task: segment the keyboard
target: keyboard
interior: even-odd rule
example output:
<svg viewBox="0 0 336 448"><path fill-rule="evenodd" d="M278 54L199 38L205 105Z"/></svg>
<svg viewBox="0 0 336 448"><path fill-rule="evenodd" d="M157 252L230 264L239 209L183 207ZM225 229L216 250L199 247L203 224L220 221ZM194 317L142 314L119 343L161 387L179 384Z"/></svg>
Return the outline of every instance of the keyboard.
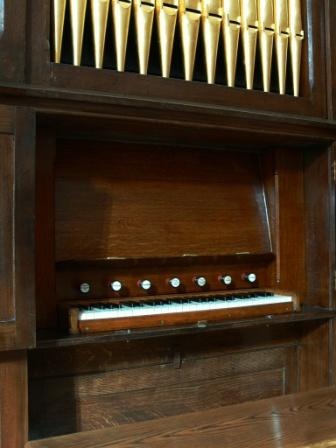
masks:
<svg viewBox="0 0 336 448"><path fill-rule="evenodd" d="M295 299L293 295L264 291L250 291L228 294L218 294L196 295L148 298L130 300L126 299L117 301L81 304L77 304L69 307L70 323L70 329L71 333L85 332L107 331L119 329L127 329L143 327L151 327L189 323L199 324L201 322L216 321L224 319L289 312L295 310Z"/></svg>

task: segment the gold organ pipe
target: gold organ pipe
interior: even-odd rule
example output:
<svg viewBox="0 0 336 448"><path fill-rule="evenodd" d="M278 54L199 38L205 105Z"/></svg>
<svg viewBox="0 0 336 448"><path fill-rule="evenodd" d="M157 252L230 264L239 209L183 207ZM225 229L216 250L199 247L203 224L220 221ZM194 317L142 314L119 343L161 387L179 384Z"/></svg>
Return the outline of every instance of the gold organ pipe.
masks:
<svg viewBox="0 0 336 448"><path fill-rule="evenodd" d="M271 74L272 60L273 44L275 27L274 20L273 0L258 0L258 11L259 33L259 42L261 58L262 73L263 85L263 89L265 93L270 91Z"/></svg>
<svg viewBox="0 0 336 448"><path fill-rule="evenodd" d="M170 70L174 40L178 11L178 0L156 0L156 12L160 49L161 63L162 77L168 78L170 74Z"/></svg>
<svg viewBox="0 0 336 448"><path fill-rule="evenodd" d="M207 78L207 82L212 85L215 81L216 64L220 31L222 20L223 10L221 0L203 0L202 5L202 23L205 55Z"/></svg>
<svg viewBox="0 0 336 448"><path fill-rule="evenodd" d="M112 12L114 35L116 53L117 65L117 70L121 72L125 70L126 51L127 47L128 38L130 21L132 4L131 0L112 0Z"/></svg>
<svg viewBox="0 0 336 448"><path fill-rule="evenodd" d="M87 5L87 0L70 0L71 27L72 31L73 60L73 64L78 67L81 63L82 51L84 30L85 20Z"/></svg>
<svg viewBox="0 0 336 448"><path fill-rule="evenodd" d="M103 61L105 44L107 23L108 18L109 6L109 0L91 0L92 25L93 27L94 50L95 62L95 66L97 69L101 69L103 65Z"/></svg>
<svg viewBox="0 0 336 448"><path fill-rule="evenodd" d="M138 50L139 70L140 74L147 74L149 55L151 42L152 28L154 15L155 5L153 0L134 0L135 23L136 27L137 45Z"/></svg>
<svg viewBox="0 0 336 448"><path fill-rule="evenodd" d="M300 0L289 0L289 18L290 40L291 64L292 75L293 85L293 92L295 97L299 96L300 75L301 63L301 58L302 42L304 38L304 32L302 28L301 9Z"/></svg>
<svg viewBox="0 0 336 448"><path fill-rule="evenodd" d="M257 7L256 0L241 0L242 33L243 41L244 61L245 67L246 89L252 89L253 87L254 74L255 66L256 50L258 30L258 24Z"/></svg>
<svg viewBox="0 0 336 448"><path fill-rule="evenodd" d="M185 80L191 81L193 76L194 66L199 30L201 14L201 0L180 0L179 11L179 19L181 32L183 56L184 64Z"/></svg>
<svg viewBox="0 0 336 448"><path fill-rule="evenodd" d="M109 10L111 2L113 29L118 71L124 71L132 7L134 12L135 28L140 74L147 74L152 35L153 21L156 14L160 53L162 77L169 77L175 38L177 17L179 21L182 48L185 80L191 81L193 77L200 25L201 21L204 45L207 82L212 85L215 81L219 39L222 27L227 85L234 88L235 82L240 34L242 34L242 45L247 89L253 89L257 43L259 38L263 87L264 92L270 92L273 54L273 46L275 50L280 95L286 93L288 46L290 51L291 69L294 96L299 97L302 44L304 33L302 25L301 0L90 0L94 46L95 67L99 69L103 68L103 61ZM66 10L69 10L72 37L73 63L76 67L81 64L84 33L88 0L53 0L54 61L60 64Z"/></svg>
<svg viewBox="0 0 336 448"><path fill-rule="evenodd" d="M279 86L279 90L280 94L285 94L286 86L287 55L288 51L289 27L288 0L274 0L275 18L275 38L277 61L278 74Z"/></svg>
<svg viewBox="0 0 336 448"><path fill-rule="evenodd" d="M54 0L53 4L54 10L54 59L56 63L60 63L61 59L62 42L63 38L64 23L66 6L66 0Z"/></svg>
<svg viewBox="0 0 336 448"><path fill-rule="evenodd" d="M235 83L238 49L241 24L241 17L240 0L223 0L223 29L224 47L226 66L227 83L229 87L234 87Z"/></svg>

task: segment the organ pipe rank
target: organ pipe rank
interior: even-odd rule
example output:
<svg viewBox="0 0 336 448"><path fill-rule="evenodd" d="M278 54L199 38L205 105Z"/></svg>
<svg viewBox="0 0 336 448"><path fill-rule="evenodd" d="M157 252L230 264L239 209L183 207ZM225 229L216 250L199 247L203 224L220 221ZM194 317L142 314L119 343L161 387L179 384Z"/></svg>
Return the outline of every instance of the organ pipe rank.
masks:
<svg viewBox="0 0 336 448"><path fill-rule="evenodd" d="M192 81L194 73L197 49L202 33L207 82L211 84L215 83L218 58L222 58L225 62L226 80L229 87L235 87L239 45L242 45L243 62L245 73L245 84L247 89L253 89L257 51L260 51L260 70L262 75L263 91L270 92L273 52L274 47L278 82L279 94L286 94L286 85L287 63L290 53L292 83L294 96L299 96L300 84L301 50L304 37L301 13L301 0L90 0L90 5L88 0L53 0L54 58L56 63L61 63L64 24L67 12L70 17L73 58L73 64L77 66L81 64L85 26L92 26L94 59L97 70L103 68L106 33L113 33L117 70L124 72L131 18L132 14L134 20L139 73L143 75L147 75L154 23L157 27L162 77L170 77L171 64L177 27L179 27L185 80ZM87 23L87 13L90 6L91 12L92 24ZM108 29L108 15L112 14L112 29ZM224 54L218 50L221 37L223 41Z"/></svg>

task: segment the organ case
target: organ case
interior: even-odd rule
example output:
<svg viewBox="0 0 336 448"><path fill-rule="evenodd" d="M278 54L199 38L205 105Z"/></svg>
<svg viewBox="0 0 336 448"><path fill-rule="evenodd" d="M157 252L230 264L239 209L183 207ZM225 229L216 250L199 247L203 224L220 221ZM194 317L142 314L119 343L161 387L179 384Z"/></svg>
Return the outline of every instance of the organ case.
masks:
<svg viewBox="0 0 336 448"><path fill-rule="evenodd" d="M271 71L271 94L264 94L260 65L256 59L254 91L244 89L241 40L237 51L236 89L227 89L225 75L208 87L205 70L196 62L203 60L203 26L199 32L194 81L185 83L175 61L181 61L179 26L177 21L172 58L170 79L161 79L159 48L151 47L147 76L138 75L133 3L120 2L131 15L124 73L117 73L113 45L113 21L109 7L103 69L94 69L91 2L87 2L81 66L72 66L72 50L64 44L71 42L70 1L66 2L61 63L55 63L52 54L52 4L49 0L5 1L5 28L0 40L0 82L11 82L13 89L1 84L4 101L26 106L25 115L17 120L1 112L0 129L15 150L16 211L25 224L15 228L16 258L20 262L16 303L0 305L5 319L18 309L19 320L9 323L20 338L9 343L7 322L0 322L1 348L28 349L10 355L2 365L1 399L5 395L5 411L0 409L2 426L22 428L22 440L26 437L27 398L10 407L11 390L25 397L25 381L29 381L29 439L143 420L325 386L332 380L334 227L333 124L320 118L332 115L332 102L327 103L324 18L325 6L309 0L301 2L303 25L295 30L298 40L295 51L302 51L299 97L277 94L277 74ZM113 301L178 295L166 281L178 277L191 296L279 290L298 298L299 312L238 316L213 322L181 322L165 326L121 329L98 333L69 335L58 319L58 311L67 304ZM192 232L194 239L182 234L183 252L165 253L161 239L174 234L180 225ZM232 193L232 211L243 211L231 221L232 238L221 239L224 227L230 229L228 217L219 213L222 198L219 190ZM248 229L247 253L226 245L225 240L244 245L238 229L247 230L244 212L259 235L255 240ZM207 184L211 220L205 221L207 201L198 210L198 188ZM117 298L109 284L118 279L132 291ZM154 294L143 294L136 281L149 279L157 289ZM181 195L175 198L171 187L183 171L185 177ZM219 40L217 68L224 74L223 32ZM291 93L291 42L289 37L286 93ZM204 173L197 169L203 165L201 154L214 165L222 165L223 179L204 162ZM126 254L112 255L109 231L117 237L119 254L128 247ZM195 276L207 278L209 291L196 289ZM9 418L8 410L20 407L22 423ZM256 273L259 287L248 285L243 274ZM230 273L236 285L224 285L218 278ZM148 231L152 222L160 238L151 241ZM37 342L33 322L36 284ZM161 201L170 205L165 214L159 206ZM241 24L239 16L230 23L238 29ZM82 282L90 285L89 292L80 291ZM152 45L157 32L154 14ZM138 217L144 216L142 224L134 220L133 210ZM36 167L36 222L35 218L35 163ZM36 131L37 157L33 156ZM237 181L230 171L242 174ZM244 187L249 201L238 190ZM18 54L15 62L7 55ZM36 229L36 256L33 250ZM142 257L141 244L147 249Z"/></svg>

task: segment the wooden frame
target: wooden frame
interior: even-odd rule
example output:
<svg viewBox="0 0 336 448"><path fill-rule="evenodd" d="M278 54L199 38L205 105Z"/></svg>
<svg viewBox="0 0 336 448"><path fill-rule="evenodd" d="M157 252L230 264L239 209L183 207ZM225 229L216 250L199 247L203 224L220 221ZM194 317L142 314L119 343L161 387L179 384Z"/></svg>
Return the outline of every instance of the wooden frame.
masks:
<svg viewBox="0 0 336 448"><path fill-rule="evenodd" d="M158 103L162 101L188 104L197 103L205 106L250 108L268 111L311 116L326 117L327 113L325 90L325 68L322 62L325 58L324 21L320 19L324 16L324 5L312 0L304 1L304 28L311 31L311 35L304 40L302 78L303 86L303 95L297 99L288 95L267 94L257 91L248 91L244 89L229 88L218 85L209 86L204 83L194 82L187 82L175 79L165 79L155 76L143 76L132 73L120 73L109 70L98 70L91 68L52 63L50 55L50 0L37 0L30 6L30 18L29 35L31 39L30 44L30 63L28 70L30 82L35 85L43 85L49 88L93 92L97 95L111 96L139 97L144 96Z"/></svg>
<svg viewBox="0 0 336 448"><path fill-rule="evenodd" d="M4 31L0 38L0 52L1 56L0 69L0 82L13 82L21 84L25 82L26 45L26 0L4 0L4 10L5 14L4 19Z"/></svg>
<svg viewBox="0 0 336 448"><path fill-rule="evenodd" d="M0 139L1 149L7 153L7 166L9 173L7 180L7 193L14 203L8 204L6 221L15 223L12 228L7 227L12 233L12 239L8 240L7 253L14 255L6 259L3 265L2 274L6 280L7 300L8 308L6 313L2 310L2 321L0 325L0 350L18 349L34 346L35 340L34 315L34 299L35 295L33 278L34 278L34 201L35 191L34 154L35 116L24 108L17 108L16 113L12 115L14 135L5 135ZM11 263L11 269L6 263Z"/></svg>

